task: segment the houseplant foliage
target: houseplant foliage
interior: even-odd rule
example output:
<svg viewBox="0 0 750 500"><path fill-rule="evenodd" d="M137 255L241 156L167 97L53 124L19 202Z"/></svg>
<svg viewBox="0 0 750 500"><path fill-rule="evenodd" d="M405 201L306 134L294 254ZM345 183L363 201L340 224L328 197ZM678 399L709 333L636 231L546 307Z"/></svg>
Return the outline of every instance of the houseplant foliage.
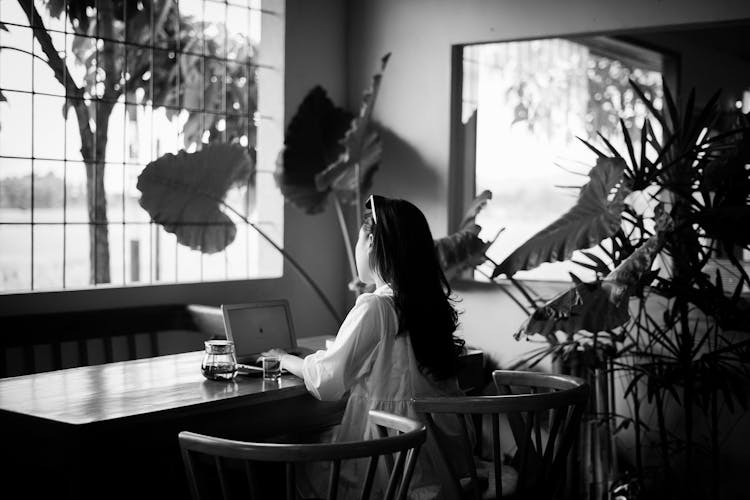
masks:
<svg viewBox="0 0 750 500"><path fill-rule="evenodd" d="M478 214L492 198L492 194L489 190L485 190L476 197L470 204L456 232L439 239L434 242L439 261L447 279L451 279L466 269L475 268L483 264L487 259L486 253L497 237L489 241L482 240L479 236L481 228L475 221Z"/></svg>
<svg viewBox="0 0 750 500"><path fill-rule="evenodd" d="M169 153L148 164L138 178L137 187L141 193L140 204L149 214L154 222L162 225L166 231L175 234L178 243L207 254L223 251L235 238L237 230L231 218L222 211L223 201L231 187L247 185L254 170L254 165L245 148L238 145L224 144L207 145L196 153L188 153L183 150L176 155Z"/></svg>
<svg viewBox="0 0 750 500"><path fill-rule="evenodd" d="M165 230L175 234L179 243L204 253L214 253L225 249L235 238L237 227L226 212L230 212L250 226L282 255L319 296L337 323L341 323L341 318L326 295L309 275L290 254L281 247L257 225L240 212L224 201L232 187L247 185L255 172L255 166L245 148L237 144L216 144L206 146L197 152L189 153L183 150L176 155L169 153L148 164L138 178L137 188L141 191L140 204L149 214L154 222L162 225Z"/></svg>
<svg viewBox="0 0 750 500"><path fill-rule="evenodd" d="M348 206L357 208L356 225L361 222L362 193L370 189L373 177L379 166L382 154L382 141L372 122L373 109L390 54L386 54L381 60L380 71L373 76L370 87L364 91L359 113L354 116L334 105L321 87L315 87L307 95L287 128L284 149L280 155L275 176L279 188L288 201L307 214L314 214L323 211L329 199L333 201L346 248L352 279L350 286L356 293L365 290L358 281L352 246L343 208ZM486 260L485 252L494 240L487 242L478 237L481 227L475 223L475 217L493 195L487 191L478 196L470 205L464 218L456 232L435 241L435 247L444 270L450 278L462 270L479 265Z"/></svg>
<svg viewBox="0 0 750 500"><path fill-rule="evenodd" d="M0 49L25 52L48 66L57 81L65 90L66 101L61 111L66 117L72 109L76 118L81 141L81 154L85 170L90 242L90 274L92 283L110 283L109 244L106 183L106 156L110 118L117 104L125 102L127 108L149 104L155 109L164 108L168 119L175 119L183 110L187 117L183 129L185 148L205 142L230 142L243 136L249 145L255 146L254 127L247 120L256 109L257 94L254 77L245 68L245 61L252 63L256 50L245 36L227 36L225 25L204 22L180 13L177 2L146 0L136 2L120 0L43 0L39 2L17 0L33 28L33 36L42 53L32 54L14 47L0 47ZM73 36L70 59L63 57L65 47L57 46L44 21L50 18L68 20ZM235 112L222 122L220 113L202 113L204 108L209 111L223 111L224 98ZM220 61L226 53L234 53L239 64L225 65ZM83 71L80 80L71 76L79 73L73 65L74 61ZM204 52L206 58L184 52ZM41 3L46 11L44 17L37 8Z"/></svg>
<svg viewBox="0 0 750 500"><path fill-rule="evenodd" d="M721 407L731 412L744 407L750 357L750 304L743 292L750 279L736 253L750 247L750 134L747 115L736 115L727 126L717 126L728 119L719 109L719 93L711 97L703 108L695 109L695 95L691 92L683 109L678 108L665 84L666 111L662 113L635 83L631 85L664 131L659 138L647 119L634 139L622 123L626 151L619 151L602 136L605 151L586 143L598 156L597 167L610 160L624 165L620 179L612 179L607 197L622 203L618 222L599 234L598 253L584 251L576 263L595 272L598 279L587 284L575 278L575 287L537 308L517 336L530 338L542 333L548 342L527 360L533 363L545 355L570 359L572 353L585 369L605 372L609 381L599 395L608 400L597 408L608 431L634 424L636 476L642 483L648 469L644 456L653 437L660 454L659 471L668 486L662 494L718 498L720 478ZM590 219L571 220L570 212L522 245L522 257L498 264L494 274L508 276L548 260L570 257L568 244ZM630 415L614 414L614 376L617 372L629 381L623 395L630 405ZM712 463L710 493L697 480L696 453L707 453ZM708 444L697 441L696 412L702 412L709 424ZM676 426L668 421L670 409L677 409L682 425ZM614 215L600 196L601 216ZM676 481L675 463L681 462L683 481ZM566 230L550 237L551 230L567 222ZM645 210L633 201L640 197L649 201ZM658 253L661 269L651 269ZM656 423L648 420L649 410L656 412ZM579 204L587 191L584 185Z"/></svg>
<svg viewBox="0 0 750 500"><path fill-rule="evenodd" d="M280 190L287 200L308 214L320 213L324 208L329 198L333 200L346 249L352 281L358 281L351 241L342 204L353 205L357 212L356 225L361 221L361 193L368 190L382 155L382 146L379 134L372 125L372 114L384 72L390 57L390 53L382 57L379 72L373 76L370 87L364 91L359 113L354 116L334 106L321 87L315 87L307 95L287 128L284 149L279 156L275 177Z"/></svg>

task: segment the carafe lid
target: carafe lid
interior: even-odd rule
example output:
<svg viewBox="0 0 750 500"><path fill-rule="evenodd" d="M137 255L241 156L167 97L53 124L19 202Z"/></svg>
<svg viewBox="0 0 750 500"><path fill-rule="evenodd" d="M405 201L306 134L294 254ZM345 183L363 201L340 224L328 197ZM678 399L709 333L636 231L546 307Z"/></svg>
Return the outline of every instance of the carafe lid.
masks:
<svg viewBox="0 0 750 500"><path fill-rule="evenodd" d="M234 352L234 342L227 340L210 340L204 342L206 351L207 353L218 354L225 354Z"/></svg>

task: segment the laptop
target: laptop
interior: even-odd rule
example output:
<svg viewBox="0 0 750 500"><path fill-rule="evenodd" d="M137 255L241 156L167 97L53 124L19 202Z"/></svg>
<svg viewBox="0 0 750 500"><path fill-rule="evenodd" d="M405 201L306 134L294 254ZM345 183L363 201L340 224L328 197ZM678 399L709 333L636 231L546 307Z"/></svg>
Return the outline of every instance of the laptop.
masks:
<svg viewBox="0 0 750 500"><path fill-rule="evenodd" d="M258 363L261 353L273 348L281 348L293 355L302 356L309 354L310 350L298 347L292 321L288 300L281 299L243 304L237 304L221 305L226 338L234 342L236 356L239 364L253 365Z"/></svg>

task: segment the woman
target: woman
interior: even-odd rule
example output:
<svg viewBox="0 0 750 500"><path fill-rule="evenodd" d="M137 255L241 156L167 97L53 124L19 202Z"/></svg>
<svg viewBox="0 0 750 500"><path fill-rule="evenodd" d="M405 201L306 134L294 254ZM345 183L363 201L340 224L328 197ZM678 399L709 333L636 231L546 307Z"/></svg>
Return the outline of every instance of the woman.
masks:
<svg viewBox="0 0 750 500"><path fill-rule="evenodd" d="M320 400L337 400L350 390L347 406L335 441L363 440L372 437L373 431L368 422L368 410L376 409L416 418L411 399L420 396L460 395L456 377L458 361L464 342L453 335L457 325L457 314L451 303L451 290L438 262L430 229L422 212L410 202L372 195L366 205L369 209L359 233L355 251L358 276L363 283L375 285L375 292L360 295L342 325L331 347L310 355L303 360L277 349L264 353L280 355L283 368L304 379L308 391ZM440 498L437 448L430 438L421 451L411 486L410 498ZM341 499L358 495L367 461L351 461L342 470ZM459 431L443 428L452 434Z"/></svg>

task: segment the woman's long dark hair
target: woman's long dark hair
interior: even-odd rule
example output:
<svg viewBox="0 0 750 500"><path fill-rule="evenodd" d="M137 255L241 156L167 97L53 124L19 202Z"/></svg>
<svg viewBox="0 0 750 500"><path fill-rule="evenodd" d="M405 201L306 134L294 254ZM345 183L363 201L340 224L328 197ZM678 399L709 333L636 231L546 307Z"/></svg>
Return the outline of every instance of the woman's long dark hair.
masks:
<svg viewBox="0 0 750 500"><path fill-rule="evenodd" d="M458 358L465 342L454 336L457 325L457 313L451 302L451 288L439 264L431 232L424 214L409 201L373 196L376 223L372 218L372 206L363 223L365 231L373 235L373 247L370 257L371 267L393 288L395 305L399 321L399 333L408 332L415 355L421 371L439 380L456 375L458 367Z"/></svg>

